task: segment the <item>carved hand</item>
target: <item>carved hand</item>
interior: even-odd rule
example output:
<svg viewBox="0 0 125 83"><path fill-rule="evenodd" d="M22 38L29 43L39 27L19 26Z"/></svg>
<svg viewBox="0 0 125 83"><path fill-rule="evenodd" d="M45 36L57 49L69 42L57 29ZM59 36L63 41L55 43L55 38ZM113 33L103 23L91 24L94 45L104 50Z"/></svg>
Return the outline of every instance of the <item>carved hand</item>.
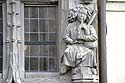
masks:
<svg viewBox="0 0 125 83"><path fill-rule="evenodd" d="M82 29L80 30L87 30L88 28L89 27L85 24L83 23L78 26Z"/></svg>

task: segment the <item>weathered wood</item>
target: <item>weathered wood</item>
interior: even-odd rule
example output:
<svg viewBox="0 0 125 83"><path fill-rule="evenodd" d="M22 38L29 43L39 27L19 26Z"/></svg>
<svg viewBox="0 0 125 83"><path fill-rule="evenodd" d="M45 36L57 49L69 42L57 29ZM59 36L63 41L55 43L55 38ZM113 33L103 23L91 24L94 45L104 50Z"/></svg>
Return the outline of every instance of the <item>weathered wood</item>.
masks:
<svg viewBox="0 0 125 83"><path fill-rule="evenodd" d="M19 82L22 77L23 79L24 73L24 59L23 61L24 56L22 54L21 49L22 49L21 47L23 43L22 42L21 34L22 30L21 23L21 16L20 14L21 10L20 12L21 5L19 0L7 0L6 3L4 10L5 10L4 15L5 18L4 19L5 24L4 25L4 34L5 36L3 40L4 49L6 49L5 53L4 51L3 64L3 82L11 82L13 80Z"/></svg>
<svg viewBox="0 0 125 83"><path fill-rule="evenodd" d="M24 65L21 64L24 64L24 53L23 49L24 41L24 22L22 21L24 18L24 14L23 16L24 11L23 7L25 6L23 5L21 5L20 2L18 2L16 8L17 12L16 17L17 15L15 22L17 23L12 23L17 25L18 29L16 29L13 33L10 32L10 28L8 28L12 22L10 15L11 15L11 11L9 14L8 12L12 9L10 9L11 7L6 4L3 5L3 10L4 26L3 30L4 30L3 36L4 34L3 43L4 43L3 46L6 50L3 52L5 56L4 55L3 62L3 66L4 64L3 71L3 77L7 74L5 69L9 68L7 67L9 66L5 64L10 60L6 57L10 57L7 55L10 55L10 51L16 51L19 49L19 55L22 55L20 56L19 57L21 62L19 64L21 68L20 67L21 74L22 72L21 76L24 76ZM105 4L103 0L99 0L99 7L98 5L99 11L99 22L98 20L99 28L99 59L100 69L99 73L100 75L100 83L107 83L106 65L106 46L105 48L106 44L105 38L106 32L105 27L106 29L105 18ZM59 57L61 57L65 48L65 44L62 40L62 36L63 32L66 27L68 23L68 12L70 8L70 4L71 4L70 0L59 0L58 9L59 15L58 21L59 31ZM46 76L42 74L38 76L36 72L36 76L34 78L31 73L31 77L27 75L26 74L26 78L24 80L25 83L72 83L71 80L71 76L72 75L68 74L64 76L58 74L54 76L49 75L47 76ZM58 0L22 0L20 1L27 3L29 2L33 4L33 2L35 2L39 3L39 2L43 3L53 2L57 2ZM16 39L16 42L17 41L14 45L16 46L11 48L13 49L10 50L10 47L9 42L13 43L11 41L11 40L14 41L15 41L15 40L11 39L12 37ZM96 8L95 4L97 4L96 1L97 0L92 0L95 1L90 4L91 8ZM17 38L16 38L13 35L17 35ZM16 47L17 44L19 47L19 48ZM5 0L0 0L1 1L7 1ZM9 33L14 34L12 35L10 35L8 34L11 34ZM15 34L18 33L18 35ZM18 1L20 0L15 0ZM16 43L18 42L18 44ZM61 66L60 64L59 66ZM52 74L51 72L50 74Z"/></svg>
<svg viewBox="0 0 125 83"><path fill-rule="evenodd" d="M98 17L100 18L98 20L99 24L98 22L99 26L99 41L98 39L99 43L99 62L100 66L99 64L99 69L100 83L107 83L107 67L106 52L106 8L105 10L106 6L106 0L98 0L98 8L99 12L98 15L99 13Z"/></svg>
<svg viewBox="0 0 125 83"><path fill-rule="evenodd" d="M32 2L55 2L59 0L22 0L20 1Z"/></svg>

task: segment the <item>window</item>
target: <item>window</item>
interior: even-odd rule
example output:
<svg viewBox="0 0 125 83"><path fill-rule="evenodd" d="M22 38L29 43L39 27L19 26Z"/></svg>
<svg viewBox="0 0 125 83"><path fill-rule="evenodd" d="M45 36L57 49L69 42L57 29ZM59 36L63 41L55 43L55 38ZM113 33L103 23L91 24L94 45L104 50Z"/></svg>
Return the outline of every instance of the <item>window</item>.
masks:
<svg viewBox="0 0 125 83"><path fill-rule="evenodd" d="M2 7L0 5L0 74L2 71L2 60L3 58L2 59L3 53L3 27L2 14Z"/></svg>
<svg viewBox="0 0 125 83"><path fill-rule="evenodd" d="M57 47L58 41L58 30L56 20L57 22L57 7L54 5L43 5L39 6L25 6L24 9L24 23L25 47L25 68L26 72L57 72L58 70L58 63L59 61L57 49L59 48Z"/></svg>

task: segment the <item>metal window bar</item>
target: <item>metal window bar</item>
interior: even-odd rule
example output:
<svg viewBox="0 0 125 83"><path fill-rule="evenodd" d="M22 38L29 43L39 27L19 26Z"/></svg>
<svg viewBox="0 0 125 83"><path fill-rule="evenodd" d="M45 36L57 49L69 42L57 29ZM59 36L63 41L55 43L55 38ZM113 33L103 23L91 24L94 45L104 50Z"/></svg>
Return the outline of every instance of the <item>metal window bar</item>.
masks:
<svg viewBox="0 0 125 83"><path fill-rule="evenodd" d="M38 10L38 32L40 32L39 21L39 7ZM39 61L40 63L40 58L38 58L38 73L40 70L40 64ZM40 41L40 34L38 34L38 41ZM40 56L39 53L40 55L40 50L38 50L38 57L40 57ZM39 44L38 49L40 49L40 45Z"/></svg>
<svg viewBox="0 0 125 83"><path fill-rule="evenodd" d="M30 8L28 8L28 12L29 18L29 33L30 31ZM30 45L29 48L29 66L28 64L29 68L29 72L30 70ZM29 42L30 40L30 33L29 35Z"/></svg>

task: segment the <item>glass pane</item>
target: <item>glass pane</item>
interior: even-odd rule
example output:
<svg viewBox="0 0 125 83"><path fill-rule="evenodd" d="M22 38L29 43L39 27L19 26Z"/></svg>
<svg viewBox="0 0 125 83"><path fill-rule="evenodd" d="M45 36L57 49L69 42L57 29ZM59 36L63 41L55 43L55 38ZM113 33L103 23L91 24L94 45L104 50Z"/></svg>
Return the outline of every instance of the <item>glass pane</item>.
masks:
<svg viewBox="0 0 125 83"><path fill-rule="evenodd" d="M0 57L4 56L3 55L3 47L4 46L0 45Z"/></svg>
<svg viewBox="0 0 125 83"><path fill-rule="evenodd" d="M48 46L46 45L41 45L40 48L40 55L43 56L48 56Z"/></svg>
<svg viewBox="0 0 125 83"><path fill-rule="evenodd" d="M38 8L37 7L33 7L31 8L30 6L30 18L38 18Z"/></svg>
<svg viewBox="0 0 125 83"><path fill-rule="evenodd" d="M4 41L3 40L3 36L1 32L0 34L0 42Z"/></svg>
<svg viewBox="0 0 125 83"><path fill-rule="evenodd" d="M0 19L0 32L3 32L3 27L2 29L3 26L3 22L1 18Z"/></svg>
<svg viewBox="0 0 125 83"><path fill-rule="evenodd" d="M39 22L40 32L48 32L48 21L46 20L39 20Z"/></svg>
<svg viewBox="0 0 125 83"><path fill-rule="evenodd" d="M48 59L46 58L40 58L40 70L43 71L47 71L48 69Z"/></svg>
<svg viewBox="0 0 125 83"><path fill-rule="evenodd" d="M49 56L57 57L57 49L56 45L50 45L49 48Z"/></svg>
<svg viewBox="0 0 125 83"><path fill-rule="evenodd" d="M30 32L38 32L38 20L30 20Z"/></svg>
<svg viewBox="0 0 125 83"><path fill-rule="evenodd" d="M57 32L58 30L56 26L56 24L55 20L49 20L49 32Z"/></svg>
<svg viewBox="0 0 125 83"><path fill-rule="evenodd" d="M29 19L24 19L24 26L25 26L24 30L25 32L29 32L30 31L29 28Z"/></svg>
<svg viewBox="0 0 125 83"><path fill-rule="evenodd" d="M56 58L50 58L49 61L49 71L54 72L58 70L57 64L58 62Z"/></svg>
<svg viewBox="0 0 125 83"><path fill-rule="evenodd" d="M24 48L25 56L29 56L29 47L31 46L25 45L24 44Z"/></svg>
<svg viewBox="0 0 125 83"><path fill-rule="evenodd" d="M57 34L56 33L54 34L49 34L49 41L54 42L58 41L57 40Z"/></svg>
<svg viewBox="0 0 125 83"><path fill-rule="evenodd" d="M2 7L0 7L0 18L2 18Z"/></svg>
<svg viewBox="0 0 125 83"><path fill-rule="evenodd" d="M56 8L51 6L52 7L48 7L48 18L53 19L57 18L56 17Z"/></svg>
<svg viewBox="0 0 125 83"><path fill-rule="evenodd" d="M45 18L43 19L47 18L47 7L40 7L39 10L39 18Z"/></svg>
<svg viewBox="0 0 125 83"><path fill-rule="evenodd" d="M29 41L29 36L30 34L29 33L25 33L24 37L25 39L25 41Z"/></svg>
<svg viewBox="0 0 125 83"><path fill-rule="evenodd" d="M1 56L0 61L0 74L2 71L2 64L3 60Z"/></svg>
<svg viewBox="0 0 125 83"><path fill-rule="evenodd" d="M30 58L30 70L33 71L31 70L36 71L38 70L38 58Z"/></svg>
<svg viewBox="0 0 125 83"><path fill-rule="evenodd" d="M31 45L30 48L30 56L38 56L38 46L36 45Z"/></svg>
<svg viewBox="0 0 125 83"><path fill-rule="evenodd" d="M30 33L30 41L38 41L38 33Z"/></svg>
<svg viewBox="0 0 125 83"><path fill-rule="evenodd" d="M25 70L28 71L29 69L29 58L25 58Z"/></svg>
<svg viewBox="0 0 125 83"><path fill-rule="evenodd" d="M28 13L29 9L30 8L26 7L24 9L24 18L28 18L29 16L29 11Z"/></svg>
<svg viewBox="0 0 125 83"><path fill-rule="evenodd" d="M41 33L40 36L40 41L48 41L48 33Z"/></svg>
<svg viewBox="0 0 125 83"><path fill-rule="evenodd" d="M39 50L37 45L30 45L30 56L38 56L38 50Z"/></svg>

